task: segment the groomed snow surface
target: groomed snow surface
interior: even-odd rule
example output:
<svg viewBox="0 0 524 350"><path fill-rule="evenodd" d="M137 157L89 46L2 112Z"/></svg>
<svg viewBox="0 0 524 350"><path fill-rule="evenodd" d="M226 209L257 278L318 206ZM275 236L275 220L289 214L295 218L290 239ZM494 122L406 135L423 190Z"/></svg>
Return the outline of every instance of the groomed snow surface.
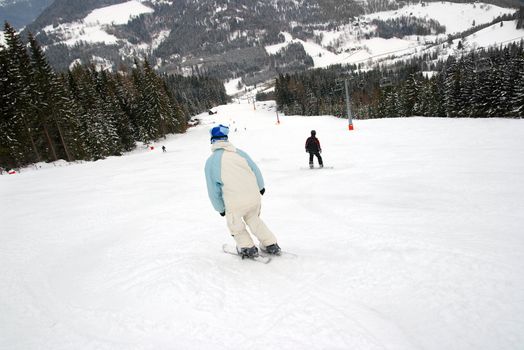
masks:
<svg viewBox="0 0 524 350"><path fill-rule="evenodd" d="M203 124L155 145L155 150L142 150L100 161L23 171L16 175L0 176L0 345L0 349L408 349L522 349L524 342L524 144L524 123L520 120L488 120L419 118L355 121L355 130L349 133L346 121L328 117L281 117L279 126L271 102L253 108L251 104L235 104L217 107L218 115L202 115ZM265 265L221 253L221 244L232 241L223 218L213 210L207 197L203 168L210 151L208 128L215 122L231 124L230 141L250 154L265 175L266 189L261 216L278 237L281 247L300 256L296 259L277 258ZM322 145L325 163L334 169L308 170L304 142L311 129L315 129Z"/></svg>

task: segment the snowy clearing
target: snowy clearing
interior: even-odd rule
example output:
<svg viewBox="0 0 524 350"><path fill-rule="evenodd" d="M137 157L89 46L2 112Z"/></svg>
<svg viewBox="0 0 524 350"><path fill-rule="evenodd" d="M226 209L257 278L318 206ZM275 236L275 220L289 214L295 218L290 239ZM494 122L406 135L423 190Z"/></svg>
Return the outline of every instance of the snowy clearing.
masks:
<svg viewBox="0 0 524 350"><path fill-rule="evenodd" d="M218 115L202 114L203 124L182 135L173 135L150 151L141 148L126 155L92 162L24 171L20 174L0 176L0 223L0 349L436 349L521 349L524 342L524 181L524 121L495 119L484 120L420 118L356 121L354 132L347 131L347 121L328 117L281 117L277 126L273 103L259 103L255 112L250 104L234 104L217 107ZM221 251L222 243L231 242L224 219L214 211L207 197L203 168L210 151L208 128L215 122L231 124L230 141L250 154L264 173L267 191L263 198L262 217L278 237L281 247L300 256L296 259L275 259L267 265L238 259ZM334 169L302 170L308 164L303 144L311 129L315 129L322 145L325 164Z"/></svg>
<svg viewBox="0 0 524 350"><path fill-rule="evenodd" d="M418 41L416 37L408 37L403 39L397 38L386 39L377 37L364 40L349 40L340 45L340 49L344 52L336 53L331 52L320 45L315 43L293 38L289 33L281 33L285 35L286 41L282 43L266 46L265 49L268 54L274 54L292 43L299 43L303 45L305 52L313 58L314 68L323 68L337 64L349 64L360 63L370 59L377 59L395 55L400 56L405 56L411 53L414 53L421 49L423 45Z"/></svg>
<svg viewBox="0 0 524 350"><path fill-rule="evenodd" d="M43 28L46 33L57 35L63 40L62 43L69 46L73 46L81 42L90 43L103 43L107 45L111 45L116 44L119 40L116 36L109 34L104 30L105 26L125 24L133 18L143 14L155 11L135 0L123 3L104 7L94 10L81 21L61 24L57 26L49 25Z"/></svg>
<svg viewBox="0 0 524 350"><path fill-rule="evenodd" d="M241 78L235 78L230 80L229 81L224 83L226 94L231 95L229 96L234 95L242 91L242 88L238 89L238 86L239 82L243 88L243 84L241 82Z"/></svg>
<svg viewBox="0 0 524 350"><path fill-rule="evenodd" d="M524 39L524 29L516 29L517 20L512 21L503 21L502 24L498 23L481 30L467 37L463 41L463 45L467 48L487 47L499 44L507 45L512 42L518 42ZM461 39L456 39L454 42L458 43Z"/></svg>
<svg viewBox="0 0 524 350"><path fill-rule="evenodd" d="M385 20L398 18L404 16L413 16L419 18L433 19L446 27L446 33L450 34L462 32L472 27L472 23L475 22L475 26L490 22L497 17L506 14L512 14L516 10L512 8L504 8L489 4L481 3L469 3L435 2L419 4L406 6L398 10L384 11L371 14L365 16L368 20L377 19L381 19Z"/></svg>
<svg viewBox="0 0 524 350"><path fill-rule="evenodd" d="M142 14L155 12L154 10L144 5L137 1L133 0L124 3L108 6L93 10L89 15L84 18L83 22L87 24L95 24L106 25L111 24L115 25L126 24L133 18Z"/></svg>

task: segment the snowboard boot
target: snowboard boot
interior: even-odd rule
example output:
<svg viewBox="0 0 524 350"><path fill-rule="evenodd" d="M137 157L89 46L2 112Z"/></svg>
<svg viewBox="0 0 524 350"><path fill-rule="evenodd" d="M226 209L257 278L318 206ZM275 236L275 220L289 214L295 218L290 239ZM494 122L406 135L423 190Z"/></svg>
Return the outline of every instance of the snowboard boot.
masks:
<svg viewBox="0 0 524 350"><path fill-rule="evenodd" d="M262 250L268 254L277 255L279 255L281 251L281 249L277 243L265 247L261 246L261 250Z"/></svg>
<svg viewBox="0 0 524 350"><path fill-rule="evenodd" d="M309 168L312 169L314 168L314 166L312 162L310 163L309 164Z"/></svg>
<svg viewBox="0 0 524 350"><path fill-rule="evenodd" d="M252 258L257 257L259 256L258 252L258 248L255 246L251 247L245 248L240 248L240 249L237 247L238 254L242 257L242 259L248 258Z"/></svg>
<svg viewBox="0 0 524 350"><path fill-rule="evenodd" d="M319 164L319 167L322 168L323 168L323 164Z"/></svg>

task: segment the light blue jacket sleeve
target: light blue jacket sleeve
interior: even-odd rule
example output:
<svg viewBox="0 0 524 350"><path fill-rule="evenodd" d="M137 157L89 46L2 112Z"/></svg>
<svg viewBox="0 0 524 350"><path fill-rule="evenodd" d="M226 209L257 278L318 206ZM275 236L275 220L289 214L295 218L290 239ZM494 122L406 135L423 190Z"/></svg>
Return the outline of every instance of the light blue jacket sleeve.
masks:
<svg viewBox="0 0 524 350"><path fill-rule="evenodd" d="M247 160L248 164L254 173L256 177L259 190L263 189L265 187L263 177L261 172L257 165L254 162L249 156L247 153L239 149L237 149L237 153Z"/></svg>
<svg viewBox="0 0 524 350"><path fill-rule="evenodd" d="M220 213L225 212L225 205L223 199L222 192L222 188L223 184L221 178L221 161L223 150L217 150L210 156L206 162L205 169L206 182L207 184L208 195L215 210Z"/></svg>

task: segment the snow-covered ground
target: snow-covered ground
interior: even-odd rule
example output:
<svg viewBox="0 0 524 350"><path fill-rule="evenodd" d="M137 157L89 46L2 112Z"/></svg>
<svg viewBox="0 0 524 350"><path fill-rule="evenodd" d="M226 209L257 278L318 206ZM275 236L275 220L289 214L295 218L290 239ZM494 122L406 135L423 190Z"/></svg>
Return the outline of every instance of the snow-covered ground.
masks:
<svg viewBox="0 0 524 350"><path fill-rule="evenodd" d="M524 342L524 152L524 121L420 118L355 121L355 130L349 133L346 121L328 117L282 117L278 126L272 103L259 103L255 112L250 104L219 106L215 116L202 115L204 124L157 144L153 152L140 149L124 156L67 166L50 167L0 177L0 349L436 349L521 349ZM212 208L206 194L203 166L210 152L208 128L215 122L231 124L230 141L250 154L265 175L267 191L263 198L262 217L278 237L281 247L300 256L296 259L275 258L268 266L221 253L221 243L232 242L223 219ZM335 168L318 170L302 169L308 164L303 142L314 128L323 146L324 163ZM167 146L167 154L159 149L162 144Z"/></svg>
<svg viewBox="0 0 524 350"><path fill-rule="evenodd" d="M358 19L358 25L354 22L339 26L335 31L315 30L315 35L322 39L318 42L304 41L293 37L288 33L282 33L286 39L284 43L266 46L266 52L273 54L293 42L301 43L306 51L313 59L315 68L321 68L336 64L355 64L375 61L390 56L404 57L418 52L423 49L425 44L445 41L448 34L464 31L476 25L490 22L499 15L514 13L515 9L503 8L488 4L479 3L471 4L460 4L448 2L435 2L409 5L397 10L369 14ZM120 53L122 57L135 57L150 53L162 43L170 34L166 29L152 34L152 41L133 44L125 40L119 39L108 30L108 26L124 24L136 16L153 12L151 2L143 0L133 0L122 3L95 9L82 20L70 23L65 23L55 26L50 25L43 29L47 34L61 38L61 43L72 46L81 42L111 45L121 44ZM436 20L447 27L447 34L384 39L374 37L375 27L369 23L376 18L385 19L409 16ZM486 46L514 38L508 27L505 32L499 32L495 35L491 35L483 45ZM158 0L152 3L171 3L170 1Z"/></svg>
<svg viewBox="0 0 524 350"><path fill-rule="evenodd" d="M524 39L524 29L516 29L517 21L513 20L514 21L503 21L502 24L498 23L481 30L465 38L462 42L466 49L482 47L487 47L499 44L507 45L512 42L518 42ZM456 39L454 43L458 43L461 39Z"/></svg>
<svg viewBox="0 0 524 350"><path fill-rule="evenodd" d="M425 44L446 40L448 34L461 32L473 27L473 23L477 26L491 21L501 15L514 13L515 9L496 7L498 6L483 3L465 4L446 2L434 2L430 3L408 5L398 10L379 12L360 17L358 25L350 24L341 26L336 30L329 31L315 30L315 35L323 37L320 44L295 38L288 33L282 33L285 38L285 42L264 47L269 54L274 54L291 43L301 43L306 51L313 59L315 68L321 68L336 64L348 64L363 63L371 59L376 60L391 56L409 58L409 55L418 54L425 48ZM421 36L407 36L403 38L393 38L387 39L375 37L365 38L365 34L373 34L375 30L374 26L369 24L374 19L394 19L402 16L413 16L418 18L433 19L446 26L446 34ZM513 21L509 21L503 30L499 29L500 23L465 38L478 46L490 46L513 39L517 41L524 37L524 30L517 30ZM332 51L327 48L332 47ZM334 48L336 52L332 52Z"/></svg>
<svg viewBox="0 0 524 350"><path fill-rule="evenodd" d="M473 27L473 21L476 26L490 22L495 18L507 14L515 13L515 9L499 7L491 4L479 3L464 3L442 2L425 2L406 6L400 9L370 14L364 17L369 20L376 19L380 19L385 20L399 18L405 16L413 16L419 18L433 19L446 27L446 34L459 33Z"/></svg>
<svg viewBox="0 0 524 350"><path fill-rule="evenodd" d="M452 45L445 44L441 45L415 46L413 50L409 49L400 49L390 53L382 54L382 56L374 55L375 59L380 61L381 65L390 65L399 61L404 61L414 57L421 56L425 54L430 57L436 53L438 57L432 61L435 63L440 60L444 61L451 55L458 57L473 50L484 49L495 46L505 46L515 42L519 42L524 39L524 29L516 29L517 20L512 20L494 24L490 26L463 38L454 39ZM425 72L425 76L432 76L437 72ZM358 63L365 62L361 59L352 61ZM462 42L463 49L459 49L459 42Z"/></svg>
<svg viewBox="0 0 524 350"><path fill-rule="evenodd" d="M234 78L236 79L232 79L227 82L224 83L224 86L227 94L231 96L232 95L234 95L242 91L243 84L242 86L241 78ZM241 86L240 90L239 88L239 82Z"/></svg>
<svg viewBox="0 0 524 350"><path fill-rule="evenodd" d="M154 10L135 0L131 0L123 3L103 7L94 10L81 21L61 24L57 26L49 25L42 29L47 33L57 35L61 38L63 43L69 46L73 46L79 42L94 43L104 43L108 45L117 44L118 38L106 32L104 27L108 25L116 25L125 24L133 18L143 14L152 12Z"/></svg>
<svg viewBox="0 0 524 350"><path fill-rule="evenodd" d="M351 35L345 35L346 41L341 46L348 50L345 52L333 53L323 46L313 42L294 38L288 33L284 32L285 42L266 46L265 49L268 54L275 54L292 43L301 43L306 53L312 57L314 68L323 68L337 64L349 64L363 62L371 58L377 57L381 55L393 55L394 53L403 54L413 52L413 48L421 46L416 40L408 40L396 38L386 39L376 37L365 40L357 40Z"/></svg>
<svg viewBox="0 0 524 350"><path fill-rule="evenodd" d="M89 15L84 18L83 22L86 24L115 24L113 25L125 24L132 18L141 14L154 12L154 10L135 0L104 7L93 10Z"/></svg>

